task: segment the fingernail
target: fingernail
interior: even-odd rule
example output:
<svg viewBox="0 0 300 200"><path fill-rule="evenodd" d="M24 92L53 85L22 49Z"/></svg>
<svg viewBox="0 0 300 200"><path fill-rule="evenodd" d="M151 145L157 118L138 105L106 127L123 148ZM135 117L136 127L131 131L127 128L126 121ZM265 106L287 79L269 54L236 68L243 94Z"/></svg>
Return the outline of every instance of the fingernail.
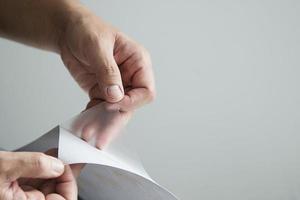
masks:
<svg viewBox="0 0 300 200"><path fill-rule="evenodd" d="M116 85L112 85L108 87L107 88L107 96L114 102L120 101L123 97L123 93L120 87L121 86Z"/></svg>
<svg viewBox="0 0 300 200"><path fill-rule="evenodd" d="M60 161L54 158L52 163L52 167L54 171L60 174L64 171L64 164Z"/></svg>

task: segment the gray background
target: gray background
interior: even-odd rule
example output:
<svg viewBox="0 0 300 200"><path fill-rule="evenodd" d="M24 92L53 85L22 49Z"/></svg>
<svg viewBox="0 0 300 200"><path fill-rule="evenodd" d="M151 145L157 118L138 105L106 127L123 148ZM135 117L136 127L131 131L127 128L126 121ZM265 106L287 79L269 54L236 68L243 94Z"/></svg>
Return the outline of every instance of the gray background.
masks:
<svg viewBox="0 0 300 200"><path fill-rule="evenodd" d="M300 5L299 1L168 1L99 1L85 0L84 3L99 15L146 46L152 54L157 83L158 95L156 102L139 111L129 125L128 130L148 171L157 181L171 190L182 199L229 200L293 200L300 199L300 115L300 96L299 92L300 58ZM59 56L27 47L5 40L0 40L1 67L0 72L0 109L1 145L7 148L13 148L37 137L61 121L81 111L87 101L87 97L73 81L63 66Z"/></svg>

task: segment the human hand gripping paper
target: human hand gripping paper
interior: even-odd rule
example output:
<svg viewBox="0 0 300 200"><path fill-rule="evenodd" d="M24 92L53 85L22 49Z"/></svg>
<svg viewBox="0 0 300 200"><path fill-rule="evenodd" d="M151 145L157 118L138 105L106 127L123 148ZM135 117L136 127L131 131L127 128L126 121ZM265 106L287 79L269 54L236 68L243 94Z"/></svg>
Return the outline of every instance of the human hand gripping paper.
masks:
<svg viewBox="0 0 300 200"><path fill-rule="evenodd" d="M33 151L44 152L49 149L58 148L58 158L62 160L65 164L71 164L86 163L78 179L79 195L85 200L151 200L177 200L175 196L152 180L145 170L142 165L133 152L124 147L122 143L122 138L117 137L110 145L103 149L104 145L109 143L109 140L120 134L127 121L127 116L118 111L109 109L106 103L101 103L78 115L64 123L58 126L31 143L18 149L17 151ZM94 146L102 147L101 150ZM97 142L102 140L102 143Z"/></svg>

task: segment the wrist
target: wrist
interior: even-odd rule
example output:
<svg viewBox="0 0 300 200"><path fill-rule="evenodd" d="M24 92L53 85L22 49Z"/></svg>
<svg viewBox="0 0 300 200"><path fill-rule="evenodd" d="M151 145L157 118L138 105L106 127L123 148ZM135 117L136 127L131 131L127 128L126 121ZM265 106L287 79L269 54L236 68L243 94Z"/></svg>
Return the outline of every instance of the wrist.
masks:
<svg viewBox="0 0 300 200"><path fill-rule="evenodd" d="M67 1L64 1L63 5L59 5L58 7L52 14L53 23L55 28L54 35L54 41L53 48L55 52L60 53L61 53L61 45L67 40L66 35L67 29L82 18L83 18L84 14L84 7L78 2L73 0L71 1L65 0Z"/></svg>

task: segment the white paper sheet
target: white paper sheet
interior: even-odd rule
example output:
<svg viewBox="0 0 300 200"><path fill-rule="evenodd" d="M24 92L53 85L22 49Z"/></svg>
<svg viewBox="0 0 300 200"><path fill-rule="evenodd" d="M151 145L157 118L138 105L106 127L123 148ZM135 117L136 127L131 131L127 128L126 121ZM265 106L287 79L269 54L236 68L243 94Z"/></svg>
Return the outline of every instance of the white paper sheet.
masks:
<svg viewBox="0 0 300 200"><path fill-rule="evenodd" d="M116 140L110 144L108 148L101 150L94 148L95 138L88 143L84 141L80 138L88 128L90 131L92 127L98 136L106 134L115 135L120 133L126 120L119 112L107 110L105 104L100 104L84 112L62 124L56 127L44 135L33 142L17 150L20 151L34 151L43 152L53 148L58 148L58 157L67 164L84 163L88 163L83 170L78 180L79 190L79 195L86 200L142 200L177 200L175 196L152 180L145 170L140 162L132 151L122 145L122 141Z"/></svg>

